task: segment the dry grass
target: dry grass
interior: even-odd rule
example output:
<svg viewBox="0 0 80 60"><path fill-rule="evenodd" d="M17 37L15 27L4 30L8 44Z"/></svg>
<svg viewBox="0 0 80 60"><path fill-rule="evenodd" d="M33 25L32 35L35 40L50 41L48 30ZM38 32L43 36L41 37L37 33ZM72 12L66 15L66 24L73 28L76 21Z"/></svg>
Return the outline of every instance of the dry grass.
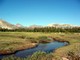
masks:
<svg viewBox="0 0 80 60"><path fill-rule="evenodd" d="M80 45L80 33L48 33L34 32L36 33L32 32L0 32L0 51L3 51L8 50L9 53L9 51L13 52L20 48L25 49L21 47L25 46L23 47L28 48L29 48L30 45L31 47L35 44L32 45L32 42L39 42L40 41L40 37L44 36L47 37L51 37L61 41L67 41L71 44L70 45L62 47L62 48L57 49L53 55L54 55L54 57L58 60L62 58L60 57L68 57L68 55L71 51L72 52L75 54L76 53L80 53L80 47L79 49ZM28 47L25 47L26 46Z"/></svg>

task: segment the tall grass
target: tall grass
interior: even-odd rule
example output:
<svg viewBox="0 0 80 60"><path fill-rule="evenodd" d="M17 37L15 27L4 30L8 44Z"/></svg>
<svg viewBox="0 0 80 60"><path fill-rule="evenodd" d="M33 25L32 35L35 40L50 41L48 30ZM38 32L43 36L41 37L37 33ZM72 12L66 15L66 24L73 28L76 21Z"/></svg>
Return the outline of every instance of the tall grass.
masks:
<svg viewBox="0 0 80 60"><path fill-rule="evenodd" d="M5 57L1 60L52 60L52 54L46 54L45 52L37 51L39 52L35 52L33 55L26 58L21 58L13 56L14 55L7 57Z"/></svg>
<svg viewBox="0 0 80 60"><path fill-rule="evenodd" d="M80 45L80 33L48 33L34 32L36 33L32 32L0 32L0 52L3 52L1 51L5 52L6 50L12 52L17 51L15 50L19 49L23 47L27 47L25 46L30 47L32 44L33 43L48 42L52 42L53 41L52 38L54 38L58 40L59 41L67 41L71 44L70 45L62 47L56 50L54 54L53 52L53 57L54 55L53 59L54 58L57 60L62 59L62 57L65 57L71 59L74 57L78 57L73 59L75 59L79 58L80 54L80 47L79 49ZM43 57L42 54L44 53L41 53L41 57ZM37 52L35 55L37 56L38 54ZM32 59L33 58L36 56L33 55ZM20 59L19 57L18 59Z"/></svg>
<svg viewBox="0 0 80 60"><path fill-rule="evenodd" d="M65 46L56 50L53 55L55 56L53 57L57 60L62 59L62 57L65 57L71 60L80 60L80 43L75 43L68 46Z"/></svg>

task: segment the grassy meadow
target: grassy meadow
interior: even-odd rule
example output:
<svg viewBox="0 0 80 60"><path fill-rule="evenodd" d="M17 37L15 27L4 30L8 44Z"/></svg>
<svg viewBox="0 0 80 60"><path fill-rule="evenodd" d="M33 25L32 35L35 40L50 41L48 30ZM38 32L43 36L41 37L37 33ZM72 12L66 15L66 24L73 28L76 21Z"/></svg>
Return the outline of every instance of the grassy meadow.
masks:
<svg viewBox="0 0 80 60"><path fill-rule="evenodd" d="M54 53L47 54L44 52L37 52L31 56L32 57L21 59L23 58L17 58L16 56L16 59L13 59L13 56L12 56L8 58L9 57L5 58L1 59L3 60L62 60L64 58L73 59L71 60L76 60L80 59L80 33L48 33L34 32L0 32L0 54L14 53L15 51L29 48L34 47L39 43L50 42L54 41L53 40L49 38L52 38L59 41L66 41L70 43L68 46L66 46L56 49ZM43 57L44 57L44 59L40 59ZM41 57L36 57L39 56Z"/></svg>

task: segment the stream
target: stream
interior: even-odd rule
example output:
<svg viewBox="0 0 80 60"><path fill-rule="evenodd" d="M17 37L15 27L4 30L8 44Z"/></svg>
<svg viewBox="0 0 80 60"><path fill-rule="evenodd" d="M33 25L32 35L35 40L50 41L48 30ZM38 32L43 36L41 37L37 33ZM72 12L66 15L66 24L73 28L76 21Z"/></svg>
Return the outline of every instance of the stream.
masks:
<svg viewBox="0 0 80 60"><path fill-rule="evenodd" d="M36 52L39 51L43 51L47 53L54 52L55 50L55 49L59 48L68 44L67 42L63 42L53 41L55 42L47 43L43 43L37 44L39 45L35 47L30 49L26 49L21 51L19 51L15 53L12 53L17 57L19 57L24 58L31 55ZM0 55L0 59L4 58L2 57L7 57L11 55L13 54L11 54L9 55Z"/></svg>

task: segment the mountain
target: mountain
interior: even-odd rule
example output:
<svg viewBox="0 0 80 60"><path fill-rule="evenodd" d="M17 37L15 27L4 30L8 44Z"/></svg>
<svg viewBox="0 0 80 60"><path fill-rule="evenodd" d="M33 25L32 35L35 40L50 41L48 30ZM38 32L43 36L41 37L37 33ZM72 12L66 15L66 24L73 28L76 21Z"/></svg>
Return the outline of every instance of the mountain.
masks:
<svg viewBox="0 0 80 60"><path fill-rule="evenodd" d="M76 27L80 27L80 26L68 24L49 24L48 27L52 27L61 28L71 28Z"/></svg>
<svg viewBox="0 0 80 60"><path fill-rule="evenodd" d="M38 25L32 25L27 28L33 28L31 29L36 28L40 28L44 26Z"/></svg>
<svg viewBox="0 0 80 60"><path fill-rule="evenodd" d="M15 25L15 26L19 28L24 27L24 26L18 23Z"/></svg>
<svg viewBox="0 0 80 60"><path fill-rule="evenodd" d="M12 29L16 28L15 25L9 23L3 20L0 20L0 27L3 28L8 29Z"/></svg>
<svg viewBox="0 0 80 60"><path fill-rule="evenodd" d="M10 29L14 29L25 28L33 29L36 28L49 27L64 28L71 28L76 27L80 27L80 26L73 25L69 24L50 24L46 26L36 25L32 25L28 27L22 25L18 23L19 24L14 25L3 20L0 20L0 28Z"/></svg>

